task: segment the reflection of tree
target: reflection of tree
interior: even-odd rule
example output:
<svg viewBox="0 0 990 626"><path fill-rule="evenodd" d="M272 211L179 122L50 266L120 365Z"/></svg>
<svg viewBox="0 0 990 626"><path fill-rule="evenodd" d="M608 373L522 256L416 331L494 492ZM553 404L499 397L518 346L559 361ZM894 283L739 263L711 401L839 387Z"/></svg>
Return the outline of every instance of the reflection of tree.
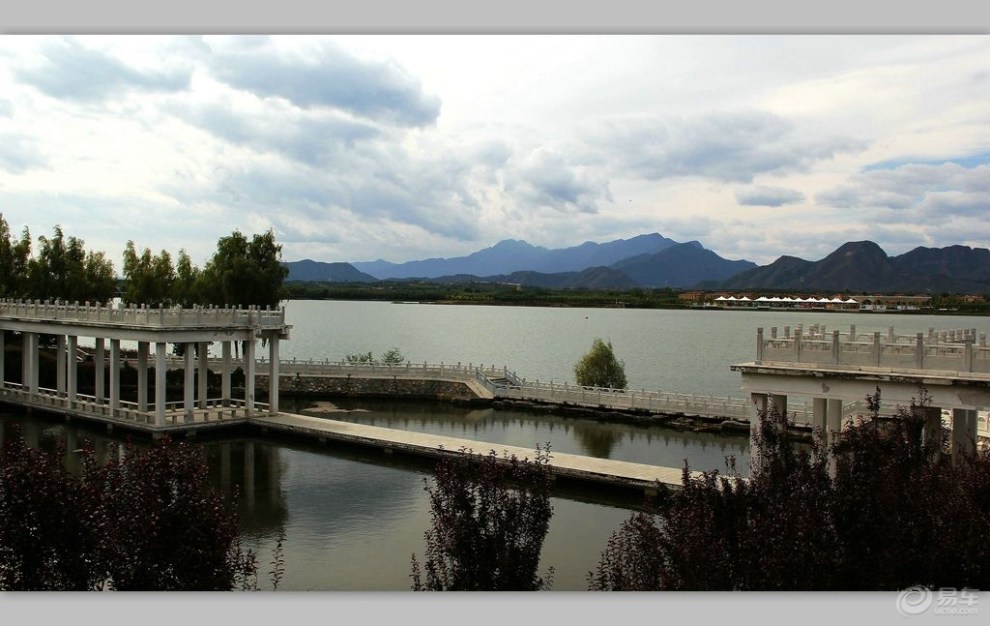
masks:
<svg viewBox="0 0 990 626"><path fill-rule="evenodd" d="M588 455L599 458L609 458L615 445L621 440L622 435L614 429L598 424L581 424L574 427L574 436Z"/></svg>

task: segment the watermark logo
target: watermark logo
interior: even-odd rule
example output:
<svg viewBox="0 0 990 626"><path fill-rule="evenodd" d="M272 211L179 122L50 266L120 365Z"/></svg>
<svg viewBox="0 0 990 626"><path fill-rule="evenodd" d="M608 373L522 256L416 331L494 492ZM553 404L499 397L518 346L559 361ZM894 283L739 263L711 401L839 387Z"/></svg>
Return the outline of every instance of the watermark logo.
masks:
<svg viewBox="0 0 990 626"><path fill-rule="evenodd" d="M936 592L921 586L913 586L899 592L896 603L897 612L904 617L920 615L929 611L937 615L975 615L978 611L977 605L979 597L975 591L969 589L941 588Z"/></svg>
<svg viewBox="0 0 990 626"><path fill-rule="evenodd" d="M934 595L932 591L922 586L913 586L899 592L896 603L897 610L903 617L908 617L921 614L928 610L933 602Z"/></svg>

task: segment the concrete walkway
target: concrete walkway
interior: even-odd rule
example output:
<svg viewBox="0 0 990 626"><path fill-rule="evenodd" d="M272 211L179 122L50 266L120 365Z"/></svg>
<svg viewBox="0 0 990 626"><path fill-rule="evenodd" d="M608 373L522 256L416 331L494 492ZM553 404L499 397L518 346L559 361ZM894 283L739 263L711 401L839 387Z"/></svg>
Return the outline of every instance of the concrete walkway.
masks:
<svg viewBox="0 0 990 626"><path fill-rule="evenodd" d="M462 449L484 455L493 449L497 455L514 455L519 459L535 457L535 449L489 443L438 435L365 425L294 414L281 413L276 416L260 416L249 419L251 423L265 429L304 436L323 441L331 440L380 448L389 451L398 451L419 456L440 457L446 453L457 453ZM655 487L656 481L672 487L680 487L682 482L682 469L673 468L554 452L551 449L550 468L555 475L587 481L649 490ZM699 472L691 472L696 477Z"/></svg>

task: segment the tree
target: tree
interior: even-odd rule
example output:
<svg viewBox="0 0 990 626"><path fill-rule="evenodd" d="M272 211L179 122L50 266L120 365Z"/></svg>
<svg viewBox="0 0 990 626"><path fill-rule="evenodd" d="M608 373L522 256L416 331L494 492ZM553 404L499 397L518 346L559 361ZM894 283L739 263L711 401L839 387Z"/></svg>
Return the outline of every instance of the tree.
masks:
<svg viewBox="0 0 990 626"><path fill-rule="evenodd" d="M248 305L277 307L284 296L283 282L289 271L281 262L281 245L275 243L274 232L270 229L266 233L254 235L250 243L243 234L235 230L231 235L218 240L217 250L203 270L203 291L201 295L205 303L220 305Z"/></svg>
<svg viewBox="0 0 990 626"><path fill-rule="evenodd" d="M589 352L576 364L574 369L577 382L580 386L603 387L618 389L626 389L627 383L624 368L624 363L616 358L610 341L606 342L596 337Z"/></svg>
<svg viewBox="0 0 990 626"><path fill-rule="evenodd" d="M889 591L919 585L931 588L986 588L990 581L990 546L971 529L990 525L990 451L985 450L954 464L943 458L943 439L923 433L928 401L924 392L915 404L887 419L879 416L879 390L869 398L871 414L857 422L849 421L838 440L826 448L820 431L811 447L798 443L787 417L775 412L761 415L755 444L761 462L748 481L712 471L692 480L685 467L682 488L654 510L635 514L612 535L594 572L589 573L589 587L594 590L862 590Z"/></svg>
<svg viewBox="0 0 990 626"><path fill-rule="evenodd" d="M241 551L237 514L209 484L203 449L183 443L173 444L166 438L144 451L129 445L113 454L105 464L97 463L93 450L88 445L80 451L82 468L78 476L68 471L63 463L64 442L54 454L28 447L20 436L6 439L0 460L0 590L228 590L241 585L249 588L258 568L253 553Z"/></svg>
<svg viewBox="0 0 990 626"><path fill-rule="evenodd" d="M31 238L26 226L19 241L13 239L8 224L1 213L0 215L0 297L15 298L26 297L28 288L28 267L31 256Z"/></svg>
<svg viewBox="0 0 990 626"><path fill-rule="evenodd" d="M538 446L534 460L498 457L493 450L486 456L474 455L468 450L461 449L462 456L442 459L433 471L434 486L426 485L430 498L432 524L426 535L426 559L422 568L414 554L412 558L413 589L419 591L526 591L548 589L552 581L552 568L545 579L537 575L541 550L553 512L550 495L549 445L541 450Z"/></svg>
<svg viewBox="0 0 990 626"><path fill-rule="evenodd" d="M71 236L66 238L60 226L55 226L51 237L40 236L37 256L31 256L32 243L29 231L26 227L19 241L13 242L6 222L0 214L0 296L4 297L75 302L106 302L112 299L116 290L116 281L112 264L102 252L87 252L81 239Z"/></svg>
<svg viewBox="0 0 990 626"><path fill-rule="evenodd" d="M123 256L124 260L123 271L126 286L123 299L126 303L169 306L176 304L175 297L176 271L172 263L171 255L165 250L154 256L149 248L145 248L139 257L137 253L133 241L128 241Z"/></svg>

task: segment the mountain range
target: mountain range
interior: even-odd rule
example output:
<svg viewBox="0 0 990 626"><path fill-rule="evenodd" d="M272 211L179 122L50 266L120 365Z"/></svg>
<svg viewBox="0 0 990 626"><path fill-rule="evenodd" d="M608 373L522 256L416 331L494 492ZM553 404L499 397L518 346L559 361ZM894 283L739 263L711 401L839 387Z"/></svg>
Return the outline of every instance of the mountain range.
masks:
<svg viewBox="0 0 990 626"><path fill-rule="evenodd" d="M918 247L904 254L890 257L873 241L848 242L821 260L813 262L790 256L782 256L771 264L741 272L719 285L726 290L753 289L853 292L982 293L990 293L990 250L956 245L943 248Z"/></svg>
<svg viewBox="0 0 990 626"><path fill-rule="evenodd" d="M786 255L763 267L746 260L727 260L694 240L682 244L655 233L603 243L586 242L570 248L550 249L518 240L507 240L466 256L393 263L382 260L350 263L329 263L310 260L287 262L289 281L370 282L381 280L428 280L438 282L498 282L550 288L626 289L639 288L703 288L715 290L788 290L849 292L990 293L990 250L960 246L941 248L920 248L890 258L874 241L848 242L817 262Z"/></svg>

